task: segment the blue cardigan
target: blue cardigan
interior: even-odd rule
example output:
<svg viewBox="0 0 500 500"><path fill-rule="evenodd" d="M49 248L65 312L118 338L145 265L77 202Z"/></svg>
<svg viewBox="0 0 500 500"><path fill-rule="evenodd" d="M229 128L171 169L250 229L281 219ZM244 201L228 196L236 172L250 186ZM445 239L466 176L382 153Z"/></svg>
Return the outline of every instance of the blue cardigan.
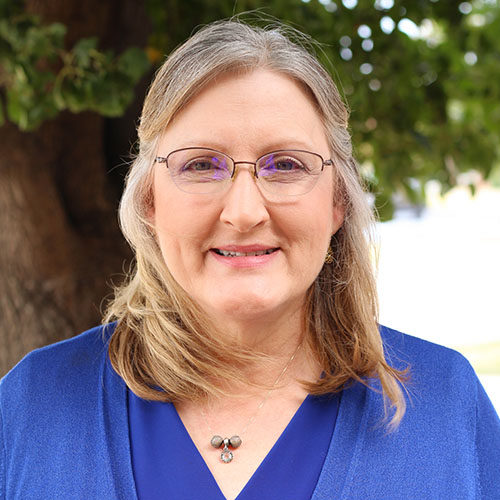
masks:
<svg viewBox="0 0 500 500"><path fill-rule="evenodd" d="M398 429L390 434L382 423L384 407L380 394L358 383L344 390L332 439L312 500L403 500L431 500L500 499L500 421L468 362L457 352L381 327L385 348L390 362L400 367L410 363L412 379L408 386L408 409ZM0 381L0 499L86 500L137 499L132 468L127 412L127 387L111 367L107 355L107 339L112 328L98 327L71 339L32 352Z"/></svg>

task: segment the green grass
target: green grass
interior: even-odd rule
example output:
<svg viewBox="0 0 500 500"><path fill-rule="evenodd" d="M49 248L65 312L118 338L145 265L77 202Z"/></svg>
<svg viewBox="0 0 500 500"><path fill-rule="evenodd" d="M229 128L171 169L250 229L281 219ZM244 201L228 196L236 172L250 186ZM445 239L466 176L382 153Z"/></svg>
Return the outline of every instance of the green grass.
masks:
<svg viewBox="0 0 500 500"><path fill-rule="evenodd" d="M464 355L470 362L478 374L483 374L500 375L500 341L498 342L494 342L476 345L458 346L456 349Z"/></svg>

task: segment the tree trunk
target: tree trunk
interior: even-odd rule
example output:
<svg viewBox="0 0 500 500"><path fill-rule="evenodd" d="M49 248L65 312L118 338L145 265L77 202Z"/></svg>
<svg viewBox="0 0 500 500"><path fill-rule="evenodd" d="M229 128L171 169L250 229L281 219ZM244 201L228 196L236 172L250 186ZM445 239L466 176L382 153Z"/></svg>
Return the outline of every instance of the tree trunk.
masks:
<svg viewBox="0 0 500 500"><path fill-rule="evenodd" d="M33 132L26 133L7 123L0 129L0 377L30 350L74 335L100 321L102 299L111 293L110 281L119 282L130 253L119 231L116 218L119 191L111 184L118 176L109 173L127 154L128 150L112 151L115 147L135 141L134 120L127 112L127 124L119 120L107 120L91 112L76 115L62 113ZM40 15L45 22L61 21L68 26L68 44L84 36L99 36L103 46L121 50L130 44L144 46L149 26L141 3L133 0L101 2L97 0L82 2L57 0L47 2L35 1L27 2L27 9ZM137 113L141 98L140 94L132 114Z"/></svg>

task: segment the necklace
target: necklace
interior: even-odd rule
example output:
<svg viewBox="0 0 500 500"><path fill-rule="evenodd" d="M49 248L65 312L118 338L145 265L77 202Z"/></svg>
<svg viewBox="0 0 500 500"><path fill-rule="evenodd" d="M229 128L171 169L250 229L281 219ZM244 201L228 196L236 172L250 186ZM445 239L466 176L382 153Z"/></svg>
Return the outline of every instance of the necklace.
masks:
<svg viewBox="0 0 500 500"><path fill-rule="evenodd" d="M223 448L220 455L220 458L223 463L229 463L233 460L234 456L229 447L236 449L242 444L242 440L239 435L234 435L229 438L224 438L217 434L214 434L209 443L216 449ZM299 344L290 358L285 365L283 369L278 376L271 387L265 395L254 413L248 421L240 434L243 436L260 411L279 382L293 361L300 348L302 343ZM203 410L201 410L202 415L210 432L214 433Z"/></svg>

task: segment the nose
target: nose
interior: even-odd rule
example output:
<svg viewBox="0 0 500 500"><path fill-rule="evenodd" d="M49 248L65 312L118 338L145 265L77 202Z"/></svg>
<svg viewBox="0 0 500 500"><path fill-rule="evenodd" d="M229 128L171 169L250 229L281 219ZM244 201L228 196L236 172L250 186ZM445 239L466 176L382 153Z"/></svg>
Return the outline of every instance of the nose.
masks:
<svg viewBox="0 0 500 500"><path fill-rule="evenodd" d="M224 198L224 206L220 216L221 221L225 224L231 226L237 231L242 233L247 232L269 220L269 214L266 205L266 201L255 181L254 174L254 169L250 164L247 168L238 165L233 178L232 184Z"/></svg>

